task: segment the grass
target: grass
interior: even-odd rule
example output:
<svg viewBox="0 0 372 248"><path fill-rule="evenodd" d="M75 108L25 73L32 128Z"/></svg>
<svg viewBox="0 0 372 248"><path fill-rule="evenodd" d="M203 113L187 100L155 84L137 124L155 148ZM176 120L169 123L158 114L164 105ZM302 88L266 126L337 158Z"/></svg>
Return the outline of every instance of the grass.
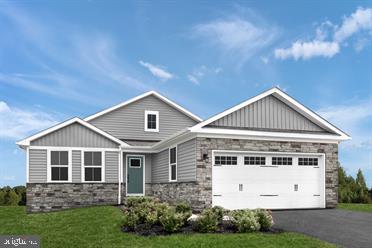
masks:
<svg viewBox="0 0 372 248"><path fill-rule="evenodd" d="M372 213L372 204L366 204L348 203L339 203L338 206L338 208L342 209L355 211L368 212Z"/></svg>
<svg viewBox="0 0 372 248"><path fill-rule="evenodd" d="M179 247L264 247L268 248L275 247L294 247L298 248L305 247L309 248L336 247L332 245L300 234L291 233L269 234L260 233L240 234L202 234L184 235L180 234L176 235L152 237L141 237L131 234L120 232L121 212L118 208L110 206L103 207L94 207L77 209L51 213L35 214L25 214L25 207L0 207L0 234L13 234L24 235L29 234L40 235L42 239L42 247L80 247Z"/></svg>

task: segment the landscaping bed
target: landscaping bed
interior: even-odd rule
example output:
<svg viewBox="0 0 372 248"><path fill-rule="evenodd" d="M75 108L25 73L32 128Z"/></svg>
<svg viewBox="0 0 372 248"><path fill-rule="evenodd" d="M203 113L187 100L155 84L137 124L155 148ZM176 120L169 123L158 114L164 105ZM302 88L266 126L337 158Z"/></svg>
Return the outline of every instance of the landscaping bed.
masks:
<svg viewBox="0 0 372 248"><path fill-rule="evenodd" d="M270 211L262 209L248 210L249 209L231 211L218 207L208 208L204 210L199 214L193 214L190 206L185 203L181 203L171 207L168 203L161 203L158 199L147 197L129 197L122 208L123 214L123 222L122 231L136 234L144 236L167 235L174 233L237 233L260 232L269 232L276 233L281 231L272 228L274 222Z"/></svg>

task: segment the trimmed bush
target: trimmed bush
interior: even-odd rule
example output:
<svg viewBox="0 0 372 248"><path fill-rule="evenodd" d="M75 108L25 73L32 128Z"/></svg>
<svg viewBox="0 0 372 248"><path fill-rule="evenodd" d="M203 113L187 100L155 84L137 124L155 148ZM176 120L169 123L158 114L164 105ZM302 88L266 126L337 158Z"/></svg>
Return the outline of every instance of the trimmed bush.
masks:
<svg viewBox="0 0 372 248"><path fill-rule="evenodd" d="M185 217L183 213L177 213L174 208L170 208L164 215L160 216L159 220L165 231L169 233L173 233L179 231L181 227L183 227L185 224Z"/></svg>
<svg viewBox="0 0 372 248"><path fill-rule="evenodd" d="M257 209L253 211L255 211L256 219L257 219L259 223L261 228L260 230L264 231L268 231L272 226L274 224L273 219L271 214L272 213L268 211L263 209Z"/></svg>
<svg viewBox="0 0 372 248"><path fill-rule="evenodd" d="M150 197L128 197L125 202L125 205L129 208L134 208L138 205L145 202L154 202L158 201L154 198Z"/></svg>
<svg viewBox="0 0 372 248"><path fill-rule="evenodd" d="M205 233L209 232L213 232L217 231L218 227L219 224L222 218L223 217L220 217L219 213L215 211L211 208L208 208L203 211L201 215L196 221L195 229L200 232Z"/></svg>
<svg viewBox="0 0 372 248"><path fill-rule="evenodd" d="M131 211L126 211L124 212L123 223L124 227L128 228L129 230L133 231L135 228L139 223L139 219L137 215L137 214Z"/></svg>
<svg viewBox="0 0 372 248"><path fill-rule="evenodd" d="M234 218L233 223L237 230L237 231L242 233L258 231L260 230L260 224L257 219L255 214L254 211L246 209L247 210L235 210L231 212L231 216Z"/></svg>
<svg viewBox="0 0 372 248"><path fill-rule="evenodd" d="M184 202L179 203L177 204L175 209L177 213L192 213L192 211L191 207L188 203Z"/></svg>

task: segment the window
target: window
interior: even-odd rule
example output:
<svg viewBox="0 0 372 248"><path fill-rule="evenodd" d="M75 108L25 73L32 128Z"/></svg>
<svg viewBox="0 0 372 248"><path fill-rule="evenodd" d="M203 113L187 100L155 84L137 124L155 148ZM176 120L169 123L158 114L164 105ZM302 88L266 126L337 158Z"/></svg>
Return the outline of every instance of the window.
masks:
<svg viewBox="0 0 372 248"><path fill-rule="evenodd" d="M84 151L84 181L89 182L101 182L103 177L102 174L103 170L102 169L102 152L101 152Z"/></svg>
<svg viewBox="0 0 372 248"><path fill-rule="evenodd" d="M69 168L69 160L68 151L51 151L50 155L51 175L51 181L68 181Z"/></svg>
<svg viewBox="0 0 372 248"><path fill-rule="evenodd" d="M237 156L215 156L215 165L237 165Z"/></svg>
<svg viewBox="0 0 372 248"><path fill-rule="evenodd" d="M244 159L244 164L247 165L265 165L266 163L266 158L264 157L249 156L245 156Z"/></svg>
<svg viewBox="0 0 372 248"><path fill-rule="evenodd" d="M313 158L301 157L299 158L298 159L298 165L303 166L318 166L318 158Z"/></svg>
<svg viewBox="0 0 372 248"><path fill-rule="evenodd" d="M139 158L129 158L129 163L130 161L129 166L131 168L141 168L141 159Z"/></svg>
<svg viewBox="0 0 372 248"><path fill-rule="evenodd" d="M170 181L176 181L177 179L177 148L175 147L169 149L169 163L170 169L169 167L170 175Z"/></svg>
<svg viewBox="0 0 372 248"><path fill-rule="evenodd" d="M292 157L272 157L272 165L292 165Z"/></svg>
<svg viewBox="0 0 372 248"><path fill-rule="evenodd" d="M159 112L157 111L145 111L145 131L152 132L158 132L159 130Z"/></svg>

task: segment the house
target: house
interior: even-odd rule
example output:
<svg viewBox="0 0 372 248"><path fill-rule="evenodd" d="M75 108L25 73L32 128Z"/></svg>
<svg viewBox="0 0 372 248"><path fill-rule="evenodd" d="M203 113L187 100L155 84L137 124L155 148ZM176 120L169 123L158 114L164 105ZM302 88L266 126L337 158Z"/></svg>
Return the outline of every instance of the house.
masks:
<svg viewBox="0 0 372 248"><path fill-rule="evenodd" d="M342 141L350 139L348 135L276 87L254 97L203 121L197 116L165 97L153 91L144 94L82 119L75 117L16 143L27 152L27 208L29 212L49 211L84 206L97 205L120 204L126 196L154 196L171 203L186 201L191 204L194 209L199 210L212 205L218 205L229 209L250 208L284 209L315 208L333 208L337 205L338 179L338 144Z"/></svg>

